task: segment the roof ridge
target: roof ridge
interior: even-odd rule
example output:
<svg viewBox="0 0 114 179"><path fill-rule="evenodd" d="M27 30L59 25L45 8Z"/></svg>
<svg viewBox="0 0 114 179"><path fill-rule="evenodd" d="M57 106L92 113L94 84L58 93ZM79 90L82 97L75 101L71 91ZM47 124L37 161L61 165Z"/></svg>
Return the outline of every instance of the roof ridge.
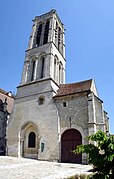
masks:
<svg viewBox="0 0 114 179"><path fill-rule="evenodd" d="M87 82L91 81L91 83L93 79L88 79L90 80L86 80L75 82L63 84L59 84L62 85L71 85L81 83Z"/></svg>

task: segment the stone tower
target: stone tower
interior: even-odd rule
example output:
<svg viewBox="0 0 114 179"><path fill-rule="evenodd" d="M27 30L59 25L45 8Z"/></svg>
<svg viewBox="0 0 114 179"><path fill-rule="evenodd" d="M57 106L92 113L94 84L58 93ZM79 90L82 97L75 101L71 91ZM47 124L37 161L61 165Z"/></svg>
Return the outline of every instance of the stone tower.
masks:
<svg viewBox="0 0 114 179"><path fill-rule="evenodd" d="M26 52L25 59L24 67L22 77L21 84L25 84L29 82L39 81L40 82L45 79L47 81L53 81L55 87L55 83L57 86L62 83L65 83L65 55L64 34L64 28L62 23L57 15L55 10L52 10L52 11L43 15L35 17L36 18L32 21L34 22L32 29L31 35L29 40L28 49ZM56 89L56 87L53 88Z"/></svg>
<svg viewBox="0 0 114 179"><path fill-rule="evenodd" d="M33 25L31 35L29 41L28 48L26 51L23 71L20 85L17 88L17 93L15 101L14 109L11 116L9 123L8 130L8 155L19 156L49 160L53 159L58 160L59 156L59 149L58 151L59 143L59 118L57 113L57 109L54 103L53 96L56 94L60 84L65 82L65 55L64 32L64 27L55 10L52 10L48 13L44 14L40 16L36 16L33 21Z"/></svg>

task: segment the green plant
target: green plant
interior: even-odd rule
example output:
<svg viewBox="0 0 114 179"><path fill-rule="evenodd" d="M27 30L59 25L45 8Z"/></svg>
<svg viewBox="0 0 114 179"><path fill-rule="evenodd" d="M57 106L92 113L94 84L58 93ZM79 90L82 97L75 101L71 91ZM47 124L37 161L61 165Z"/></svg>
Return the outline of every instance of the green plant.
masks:
<svg viewBox="0 0 114 179"><path fill-rule="evenodd" d="M89 139L88 140L96 142L96 145L95 145L91 143L87 145L81 145L77 146L76 150L72 151L76 154L84 153L88 154L88 160L91 165L92 163L94 167L93 171L95 174L90 178L96 179L94 178L101 179L110 179L114 178L114 137L110 136L107 136L104 132L100 131L99 131L95 134L90 135L87 139Z"/></svg>
<svg viewBox="0 0 114 179"><path fill-rule="evenodd" d="M90 175L86 174L77 174L77 175L69 177L68 179L89 179L91 175L90 173Z"/></svg>

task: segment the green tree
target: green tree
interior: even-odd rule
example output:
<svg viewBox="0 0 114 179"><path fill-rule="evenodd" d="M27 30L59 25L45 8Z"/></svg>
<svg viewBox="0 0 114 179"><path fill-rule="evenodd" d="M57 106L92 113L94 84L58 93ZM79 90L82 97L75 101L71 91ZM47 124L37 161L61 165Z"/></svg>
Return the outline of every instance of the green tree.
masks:
<svg viewBox="0 0 114 179"><path fill-rule="evenodd" d="M81 145L77 146L76 150L72 151L76 154L79 154L84 153L88 154L88 160L89 164L93 164L93 169L94 175L91 177L94 179L114 179L114 137L109 135L110 136L105 135L107 134L101 131L96 132L98 133L93 134L86 138L91 142L87 145ZM95 144L92 143L94 142Z"/></svg>

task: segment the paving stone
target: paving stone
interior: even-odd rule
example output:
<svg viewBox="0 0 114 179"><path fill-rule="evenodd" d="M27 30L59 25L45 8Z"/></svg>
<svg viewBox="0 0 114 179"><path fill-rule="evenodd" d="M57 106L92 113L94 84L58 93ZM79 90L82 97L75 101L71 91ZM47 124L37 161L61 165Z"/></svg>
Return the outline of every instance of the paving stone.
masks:
<svg viewBox="0 0 114 179"><path fill-rule="evenodd" d="M0 156L0 179L64 179L70 176L72 176L78 174L82 174L80 173L86 174L84 173L90 174L89 170L92 169L92 166L88 165L73 164L65 163L49 162L45 161L41 161L29 159L12 157L4 156Z"/></svg>

